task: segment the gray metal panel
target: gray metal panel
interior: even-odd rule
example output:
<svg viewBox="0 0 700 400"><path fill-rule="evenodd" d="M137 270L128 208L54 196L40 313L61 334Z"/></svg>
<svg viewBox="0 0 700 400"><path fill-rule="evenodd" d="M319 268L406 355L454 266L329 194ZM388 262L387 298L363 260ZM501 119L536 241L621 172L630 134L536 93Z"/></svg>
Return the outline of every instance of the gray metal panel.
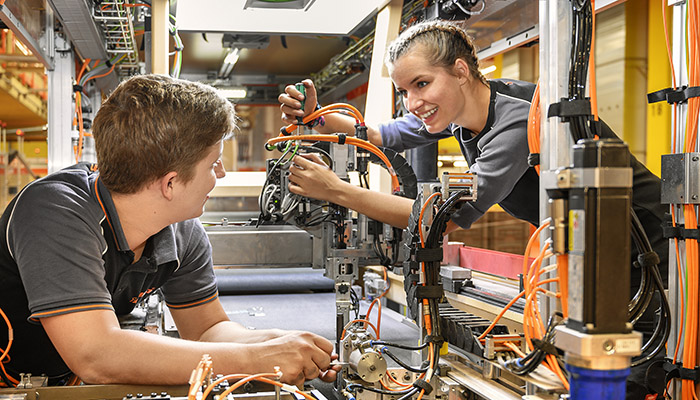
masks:
<svg viewBox="0 0 700 400"><path fill-rule="evenodd" d="M662 155L662 159L661 204L700 204L700 153L682 153L680 154L672 154Z"/></svg>
<svg viewBox="0 0 700 400"><path fill-rule="evenodd" d="M100 32L94 21L92 14L92 6L87 4L86 0L47 0L61 21L76 50L84 60L85 58L98 59L106 59L107 55L104 45L104 41Z"/></svg>
<svg viewBox="0 0 700 400"><path fill-rule="evenodd" d="M492 47L501 47L506 44L502 51L515 45L507 46L508 39L514 39L520 34L529 30L538 24L538 2L530 0L487 0L485 8L481 14L470 17L465 23L467 30L474 39L478 50L485 51Z"/></svg>
<svg viewBox="0 0 700 400"><path fill-rule="evenodd" d="M258 228L251 227L230 226L206 228L212 247L212 256L214 265L221 266L251 266L288 267L311 266L313 243L311 235L305 231L286 226L262 226Z"/></svg>

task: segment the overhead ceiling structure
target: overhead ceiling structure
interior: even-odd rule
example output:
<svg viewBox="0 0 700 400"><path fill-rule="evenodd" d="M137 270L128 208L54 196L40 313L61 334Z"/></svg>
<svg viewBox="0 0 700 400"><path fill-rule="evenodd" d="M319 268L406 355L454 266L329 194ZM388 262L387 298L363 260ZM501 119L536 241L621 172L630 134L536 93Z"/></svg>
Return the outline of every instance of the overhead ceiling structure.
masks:
<svg viewBox="0 0 700 400"><path fill-rule="evenodd" d="M287 8L292 2L275 2L260 0L179 0L177 6L179 31L296 34L348 35L363 22L387 4L390 0L363 0L341 1L318 0L307 2L306 8ZM268 8L256 8L262 3L267 3Z"/></svg>

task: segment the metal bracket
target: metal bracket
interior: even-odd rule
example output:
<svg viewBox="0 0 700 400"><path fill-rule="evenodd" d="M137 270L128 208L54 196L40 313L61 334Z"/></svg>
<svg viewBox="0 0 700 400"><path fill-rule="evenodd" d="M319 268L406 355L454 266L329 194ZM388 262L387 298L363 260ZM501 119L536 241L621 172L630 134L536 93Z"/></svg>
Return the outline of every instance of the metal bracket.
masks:
<svg viewBox="0 0 700 400"><path fill-rule="evenodd" d="M700 204L700 153L690 153L672 154L662 155L661 166L661 204Z"/></svg>
<svg viewBox="0 0 700 400"><path fill-rule="evenodd" d="M549 171L543 172L541 176L542 186L546 189L563 189L593 187L596 188L616 188L631 187L632 183L633 173L631 168L604 168L563 168L553 172Z"/></svg>
<svg viewBox="0 0 700 400"><path fill-rule="evenodd" d="M47 70L53 70L54 66L53 59L44 52L39 44L31 35L24 26L14 15L7 6L0 4L0 18L29 49L39 60L45 66Z"/></svg>

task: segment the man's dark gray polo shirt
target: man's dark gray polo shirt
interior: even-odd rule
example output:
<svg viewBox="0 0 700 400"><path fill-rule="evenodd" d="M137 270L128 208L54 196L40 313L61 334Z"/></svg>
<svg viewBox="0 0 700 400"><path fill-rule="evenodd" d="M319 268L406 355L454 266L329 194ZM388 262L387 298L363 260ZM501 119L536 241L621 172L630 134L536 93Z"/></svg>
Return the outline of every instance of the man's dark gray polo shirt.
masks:
<svg viewBox="0 0 700 400"><path fill-rule="evenodd" d="M6 366L7 371L16 377L18 373L46 374L54 379L71 373L51 343L38 320L47 317L88 310L113 310L118 316L130 313L138 302L160 287L170 308L186 308L212 301L218 296L211 260L211 248L203 228L197 220L189 220L169 226L148 239L141 259L133 263L134 254L129 248L109 192L89 165L79 164L31 183L12 200L0 219L0 306L12 322L14 333L14 342L10 352L11 360ZM0 347L4 348L7 342L7 329L0 323Z"/></svg>

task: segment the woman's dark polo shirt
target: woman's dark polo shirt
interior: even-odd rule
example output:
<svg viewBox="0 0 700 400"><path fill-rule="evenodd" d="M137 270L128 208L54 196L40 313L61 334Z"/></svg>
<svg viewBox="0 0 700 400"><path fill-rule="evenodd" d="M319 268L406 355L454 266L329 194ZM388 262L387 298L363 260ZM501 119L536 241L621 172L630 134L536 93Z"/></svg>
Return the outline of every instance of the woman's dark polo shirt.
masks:
<svg viewBox="0 0 700 400"><path fill-rule="evenodd" d="M113 310L118 316L130 313L138 302L158 288L162 289L166 303L172 308L187 308L217 299L216 284L211 262L211 248L203 228L197 220L189 220L169 226L148 239L141 259L132 264L134 254L129 248L110 194L95 172L86 164L78 164L31 183L12 200L0 219L0 306L12 322L15 339L10 352L11 360L6 366L7 371L16 377L18 373L46 374L54 380L70 373L50 341L38 320L45 317L87 310ZM7 342L7 329L0 323L0 347L4 348Z"/></svg>

